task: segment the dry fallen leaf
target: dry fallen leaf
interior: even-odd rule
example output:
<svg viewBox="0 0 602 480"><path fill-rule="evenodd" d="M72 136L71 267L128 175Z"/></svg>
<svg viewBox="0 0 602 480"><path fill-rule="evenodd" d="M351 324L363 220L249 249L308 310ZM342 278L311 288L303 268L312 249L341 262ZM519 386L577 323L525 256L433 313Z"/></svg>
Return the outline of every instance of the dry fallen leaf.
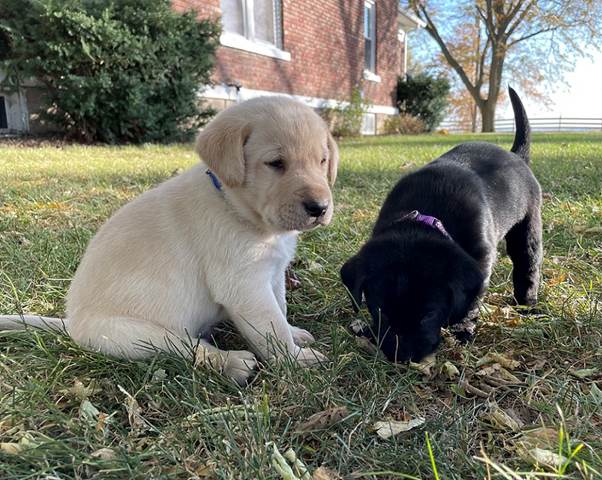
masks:
<svg viewBox="0 0 602 480"><path fill-rule="evenodd" d="M420 363L409 362L409 366L414 369L417 370L424 375L430 378L433 374L432 368L436 365L436 354L431 354L423 359Z"/></svg>
<svg viewBox="0 0 602 480"><path fill-rule="evenodd" d="M37 447L38 445L33 439L32 435L30 433L26 433L21 436L18 442L8 442L0 443L0 452L11 455L18 455L25 450Z"/></svg>
<svg viewBox="0 0 602 480"><path fill-rule="evenodd" d="M22 448L23 447L19 444L14 442L4 442L0 443L0 452L10 455L17 455L21 452Z"/></svg>
<svg viewBox="0 0 602 480"><path fill-rule="evenodd" d="M348 410L346 406L339 406L318 412L310 416L308 419L297 426L296 431L300 433L309 431L325 429L339 422L348 415Z"/></svg>
<svg viewBox="0 0 602 480"><path fill-rule="evenodd" d="M118 389L126 396L127 400L127 405L128 419L131 427L134 432L138 432L142 431L146 429L146 424L144 420L141 415L141 409L139 405L137 400L122 387L118 384Z"/></svg>
<svg viewBox="0 0 602 480"><path fill-rule="evenodd" d="M311 477L305 465L297 457L295 452L290 448L283 456L276 445L270 442L268 445L272 446L273 450L271 458L273 467L283 480L311 480Z"/></svg>
<svg viewBox="0 0 602 480"><path fill-rule="evenodd" d="M597 404L598 403L602 404L602 390L594 383L593 383L590 389L590 395L594 400Z"/></svg>
<svg viewBox="0 0 602 480"><path fill-rule="evenodd" d="M332 470L322 466L319 466L314 472L312 476L312 480L341 480L340 475Z"/></svg>
<svg viewBox="0 0 602 480"><path fill-rule="evenodd" d="M513 370L520 366L520 362L510 359L503 355L493 352L491 352L486 355L477 361L476 368L491 363L498 363L502 366L508 369Z"/></svg>
<svg viewBox="0 0 602 480"><path fill-rule="evenodd" d="M597 373L598 369L596 368L586 368L584 369L571 369L569 373L577 378L582 379L589 377Z"/></svg>
<svg viewBox="0 0 602 480"><path fill-rule="evenodd" d="M559 433L556 429L548 427L539 427L532 429L523 431L523 432L519 440L519 444L526 448L536 448L553 449L557 447L559 440Z"/></svg>
<svg viewBox="0 0 602 480"><path fill-rule="evenodd" d="M443 365L442 369L445 374L447 378L451 380L459 376L460 373L458 369L454 364L449 361L446 361Z"/></svg>
<svg viewBox="0 0 602 480"><path fill-rule="evenodd" d="M115 451L113 449L109 448L100 448L91 454L91 457L94 458L107 461L114 460L117 456Z"/></svg>
<svg viewBox="0 0 602 480"><path fill-rule="evenodd" d="M376 433L383 439L387 439L402 432L405 432L422 425L426 422L422 416L408 421L397 421L393 420L385 421L378 421L374 423L373 427Z"/></svg>
<svg viewBox="0 0 602 480"><path fill-rule="evenodd" d="M518 431L522 426L522 422L514 418L496 404L494 403L489 405L488 411L481 415L481 419L484 420L496 429L506 431L508 430L513 431Z"/></svg>
<svg viewBox="0 0 602 480"><path fill-rule="evenodd" d="M564 272L561 273L551 278L547 281L547 286L549 287L553 287L565 282L567 278L567 274Z"/></svg>
<svg viewBox="0 0 602 480"><path fill-rule="evenodd" d="M96 388L92 382L86 387L80 380L76 379L73 386L67 389L61 390L61 393L71 397L74 397L79 400L84 400L98 393L101 389L97 387Z"/></svg>
<svg viewBox="0 0 602 480"><path fill-rule="evenodd" d="M567 459L563 456L549 450L538 448L527 449L519 448L517 450L518 455L525 461L534 465L543 465L552 468L556 468L560 467L566 463Z"/></svg>
<svg viewBox="0 0 602 480"><path fill-rule="evenodd" d="M81 402L79 410L79 418L89 423L97 424L97 419L100 413L100 412L90 401L86 399Z"/></svg>

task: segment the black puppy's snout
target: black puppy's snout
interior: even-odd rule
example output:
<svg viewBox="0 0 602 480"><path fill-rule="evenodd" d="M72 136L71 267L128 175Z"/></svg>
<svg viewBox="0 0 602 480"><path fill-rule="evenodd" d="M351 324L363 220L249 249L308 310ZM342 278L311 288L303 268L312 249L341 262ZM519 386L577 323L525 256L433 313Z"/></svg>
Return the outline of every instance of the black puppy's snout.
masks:
<svg viewBox="0 0 602 480"><path fill-rule="evenodd" d="M329 205L328 201L317 200L310 200L308 201L304 201L303 204L305 211L312 217L319 217L323 216L326 212Z"/></svg>

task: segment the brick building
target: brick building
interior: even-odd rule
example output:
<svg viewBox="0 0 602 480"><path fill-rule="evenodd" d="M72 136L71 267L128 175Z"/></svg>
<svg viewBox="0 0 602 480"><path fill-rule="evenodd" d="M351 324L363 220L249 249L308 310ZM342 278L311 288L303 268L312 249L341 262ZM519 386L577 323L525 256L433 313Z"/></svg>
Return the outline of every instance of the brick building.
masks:
<svg viewBox="0 0 602 480"><path fill-rule="evenodd" d="M398 76L405 74L406 60L407 34L421 25L421 21L400 9L399 0L171 0L177 11L196 10L200 18L221 18L223 30L220 40L212 86L205 88L202 94L213 107L221 109L234 102L258 96L280 94L290 95L316 108L336 105L349 99L353 88L361 85L364 98L370 104L364 116L363 131L369 134L378 133L385 118L397 113L392 96Z"/></svg>
<svg viewBox="0 0 602 480"><path fill-rule="evenodd" d="M292 96L317 109L346 103L355 87L361 86L364 98L369 105L363 117L363 132L369 134L380 133L384 118L397 113L392 96L397 77L405 74L407 34L421 25L421 21L399 9L399 0L171 0L175 11L195 10L200 18L221 19L223 29L211 86L203 86L201 95L214 107L221 109L232 103L257 96L281 94ZM0 132L42 132L45 128L34 119L41 106L43 91L34 83L18 93L0 93Z"/></svg>

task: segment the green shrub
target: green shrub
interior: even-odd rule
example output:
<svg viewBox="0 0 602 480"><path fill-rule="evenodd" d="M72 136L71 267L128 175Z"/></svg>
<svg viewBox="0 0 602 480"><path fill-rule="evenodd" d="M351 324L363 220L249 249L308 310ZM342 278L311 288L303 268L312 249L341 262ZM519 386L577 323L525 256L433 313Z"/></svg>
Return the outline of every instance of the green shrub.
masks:
<svg viewBox="0 0 602 480"><path fill-rule="evenodd" d="M8 82L14 86L25 79L36 78L48 90L49 108L43 115L71 136L87 141L116 142L147 142L179 140L205 122L211 112L201 109L197 96L200 85L208 83L220 28L211 21L197 21L195 12L180 14L173 11L169 0L3 0L0 4L0 38L7 39L8 47L0 67L9 73Z"/></svg>
<svg viewBox="0 0 602 480"><path fill-rule="evenodd" d="M402 113L398 115L391 116L385 120L383 127L385 134L418 134L426 131L426 125L421 119L406 113Z"/></svg>
<svg viewBox="0 0 602 480"><path fill-rule="evenodd" d="M368 105L363 99L360 87L355 87L352 92L348 105L338 105L334 107L327 107L320 110L321 115L328 125L330 130L333 135L339 137L356 136L360 135L363 115Z"/></svg>
<svg viewBox="0 0 602 480"><path fill-rule="evenodd" d="M450 89L449 81L443 77L436 78L424 73L413 76L408 76L406 79L398 78L396 90L396 103L401 113L406 113L423 121L428 131L433 131L439 124L445 116L445 111L448 106L448 96Z"/></svg>

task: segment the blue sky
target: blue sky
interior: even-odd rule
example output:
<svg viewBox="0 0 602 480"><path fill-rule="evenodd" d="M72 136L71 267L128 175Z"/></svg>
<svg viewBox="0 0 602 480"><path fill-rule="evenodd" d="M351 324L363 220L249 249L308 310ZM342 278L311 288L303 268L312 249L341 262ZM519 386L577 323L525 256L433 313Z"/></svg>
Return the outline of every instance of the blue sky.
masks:
<svg viewBox="0 0 602 480"><path fill-rule="evenodd" d="M531 118L542 117L557 117L561 115L565 117L590 118L602 118L602 52L595 52L593 59L578 59L575 70L566 74L564 78L566 85L559 82L555 89L550 95L553 104L548 108L538 103L530 102L528 98L523 98L527 112ZM511 118L511 111L509 104L499 108L497 117Z"/></svg>

